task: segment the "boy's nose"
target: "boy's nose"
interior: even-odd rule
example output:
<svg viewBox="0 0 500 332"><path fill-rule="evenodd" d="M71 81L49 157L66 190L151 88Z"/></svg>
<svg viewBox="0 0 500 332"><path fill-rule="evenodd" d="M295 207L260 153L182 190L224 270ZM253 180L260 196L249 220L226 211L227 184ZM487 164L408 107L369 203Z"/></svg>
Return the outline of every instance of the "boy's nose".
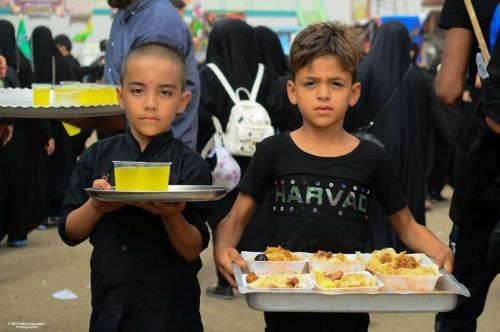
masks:
<svg viewBox="0 0 500 332"><path fill-rule="evenodd" d="M328 87L321 85L318 87L317 94L318 99L323 100L328 100L330 97L329 91Z"/></svg>
<svg viewBox="0 0 500 332"><path fill-rule="evenodd" d="M146 109L153 109L153 110L157 108L156 95L153 93L148 93L147 96L145 105L144 105Z"/></svg>

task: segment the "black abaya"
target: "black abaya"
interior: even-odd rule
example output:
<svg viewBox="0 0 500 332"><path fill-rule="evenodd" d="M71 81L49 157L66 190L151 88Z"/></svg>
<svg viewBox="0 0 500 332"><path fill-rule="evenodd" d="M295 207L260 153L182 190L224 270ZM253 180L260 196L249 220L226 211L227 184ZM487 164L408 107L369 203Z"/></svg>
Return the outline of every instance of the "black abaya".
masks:
<svg viewBox="0 0 500 332"><path fill-rule="evenodd" d="M427 163L430 122L430 95L423 75L410 61L410 38L408 32L404 26L398 22L393 21L383 24L375 38L372 48L367 56L363 59L358 68L358 79L362 86L360 99L356 106L348 111L345 122L346 130L352 130L366 125L373 120L395 89L399 87L399 91L385 111L383 116L375 123L372 132L385 146L387 150L392 156L401 187L408 200L410 209L418 223L425 225L425 172ZM393 247L397 250L405 249L380 207L374 203L369 233L370 245L371 249L377 249L385 247ZM403 81L404 75L410 66L410 70L407 78Z"/></svg>
<svg viewBox="0 0 500 332"><path fill-rule="evenodd" d="M48 200L49 215L54 216L59 214L66 187L76 162L72 149L71 140L60 122L56 121L50 121L52 127L53 137L56 143L56 148L54 153L48 158L47 163L48 171L46 175L46 180L51 184L46 187L46 193ZM31 40L33 51L34 66L35 70L34 75L36 83L58 83L62 81L76 81L75 75L67 61L58 50L53 39L50 31L47 27L39 26L33 30ZM53 77L53 69L55 72L55 77Z"/></svg>
<svg viewBox="0 0 500 332"><path fill-rule="evenodd" d="M215 24L210 36L207 52L207 63L215 63L222 71L230 83L234 90L239 87L246 87L250 92L257 73L258 61L258 54L254 32L252 27L242 21L233 19L224 19ZM218 118L225 130L233 103L214 73L207 66L200 68L201 94L199 112L198 150L200 151L214 133L214 128L210 118L213 114ZM265 219L266 208L261 205L255 212L247 227L238 247L243 250L260 250L265 247L267 243ZM227 215L237 196L237 191L233 189L224 199L213 202L209 205L209 223L213 229ZM266 69L257 97L257 101L264 105L264 107L271 80L269 73ZM252 158L245 157L235 157L243 174Z"/></svg>

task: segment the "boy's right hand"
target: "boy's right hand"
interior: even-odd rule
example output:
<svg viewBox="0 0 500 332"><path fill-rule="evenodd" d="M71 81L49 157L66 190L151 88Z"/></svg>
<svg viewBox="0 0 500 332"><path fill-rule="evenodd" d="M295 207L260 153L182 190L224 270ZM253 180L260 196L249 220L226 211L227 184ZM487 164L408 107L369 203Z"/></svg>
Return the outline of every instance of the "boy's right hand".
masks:
<svg viewBox="0 0 500 332"><path fill-rule="evenodd" d="M120 202L113 202L99 201L93 198L90 198L91 201L94 207L100 212L104 214L107 213L112 212L118 209L124 205L124 203ZM93 188L97 188L105 190L109 190L111 189L111 185L109 183L106 179L98 179L93 182L92 186Z"/></svg>
<svg viewBox="0 0 500 332"><path fill-rule="evenodd" d="M232 263L235 263L243 269L247 268L246 267L246 263L235 248L227 247L214 248L214 258L217 268L226 279L230 285L234 288L238 288L237 284L234 277L232 270Z"/></svg>

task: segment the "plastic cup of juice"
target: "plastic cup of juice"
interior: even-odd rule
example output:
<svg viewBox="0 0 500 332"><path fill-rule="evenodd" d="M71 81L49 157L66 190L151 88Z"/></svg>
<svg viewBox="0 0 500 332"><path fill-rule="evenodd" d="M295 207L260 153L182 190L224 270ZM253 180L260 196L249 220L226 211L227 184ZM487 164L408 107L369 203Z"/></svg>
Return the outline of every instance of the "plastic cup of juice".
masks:
<svg viewBox="0 0 500 332"><path fill-rule="evenodd" d="M79 102L78 98L78 94L77 90L73 87L69 86L56 86L54 89L54 105L57 106L67 106L65 107L74 106L78 106Z"/></svg>
<svg viewBox="0 0 500 332"><path fill-rule="evenodd" d="M32 84L33 96L33 105L36 106L49 106L50 104L50 99L51 85L49 84Z"/></svg>
<svg viewBox="0 0 500 332"><path fill-rule="evenodd" d="M171 162L145 162L123 161L113 161L114 167L115 182L116 190L123 191L167 191L168 187L170 172Z"/></svg>

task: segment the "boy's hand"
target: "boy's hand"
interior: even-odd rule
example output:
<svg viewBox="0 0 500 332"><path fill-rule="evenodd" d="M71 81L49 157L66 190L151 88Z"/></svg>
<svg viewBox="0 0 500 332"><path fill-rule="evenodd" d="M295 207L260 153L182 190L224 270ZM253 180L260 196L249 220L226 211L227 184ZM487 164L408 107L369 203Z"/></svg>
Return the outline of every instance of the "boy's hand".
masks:
<svg viewBox="0 0 500 332"><path fill-rule="evenodd" d="M176 203L170 202L164 203L158 202L152 203L154 202L137 202L129 204L141 208L153 214L158 215L167 219L172 216L179 214L184 210L186 206L186 202L180 202Z"/></svg>
<svg viewBox="0 0 500 332"><path fill-rule="evenodd" d="M94 207L100 212L104 214L107 213L112 212L118 209L124 205L124 203L118 202L111 202L99 201L91 197L91 201ZM92 186L93 188L97 188L105 190L109 190L111 189L111 185L109 183L106 179L98 179L93 182Z"/></svg>
<svg viewBox="0 0 500 332"><path fill-rule="evenodd" d="M435 258L435 263L440 267L444 267L444 268L447 272L452 273L454 264L454 256L450 248L446 246L443 246L443 247L438 253Z"/></svg>
<svg viewBox="0 0 500 332"><path fill-rule="evenodd" d="M235 263L243 269L247 268L246 267L246 263L235 248L225 247L220 248L215 248L214 253L214 258L217 268L226 279L230 285L234 288L238 288L237 284L234 277L232 270L232 263Z"/></svg>
<svg viewBox="0 0 500 332"><path fill-rule="evenodd" d="M47 155L47 156L51 156L54 152L56 147L55 142L56 141L52 138L50 138L46 143L44 147L46 151Z"/></svg>

